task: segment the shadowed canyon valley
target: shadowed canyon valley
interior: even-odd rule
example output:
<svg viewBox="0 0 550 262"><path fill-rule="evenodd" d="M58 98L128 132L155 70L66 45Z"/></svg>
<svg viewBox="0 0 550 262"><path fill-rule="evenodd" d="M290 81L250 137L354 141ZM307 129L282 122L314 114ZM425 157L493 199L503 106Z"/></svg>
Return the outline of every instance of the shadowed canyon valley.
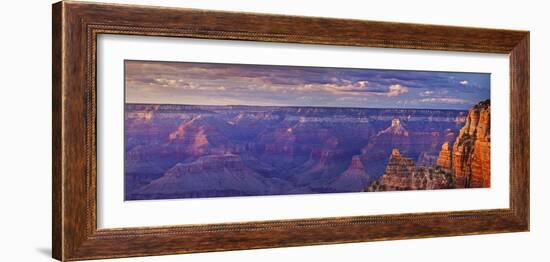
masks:
<svg viewBox="0 0 550 262"><path fill-rule="evenodd" d="M240 196L324 193L490 187L490 103L487 99L467 110L338 108L322 107L217 106L150 104L125 104L125 200L132 200Z"/></svg>

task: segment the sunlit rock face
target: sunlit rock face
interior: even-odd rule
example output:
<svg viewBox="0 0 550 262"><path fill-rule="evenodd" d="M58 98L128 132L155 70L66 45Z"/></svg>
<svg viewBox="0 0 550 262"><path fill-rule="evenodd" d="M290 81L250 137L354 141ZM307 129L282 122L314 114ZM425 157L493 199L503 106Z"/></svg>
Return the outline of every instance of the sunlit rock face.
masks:
<svg viewBox="0 0 550 262"><path fill-rule="evenodd" d="M488 100L478 104L469 110L465 125L460 131L453 146L453 165L452 169L456 179L456 186L460 188L469 188L490 187L490 103Z"/></svg>
<svg viewBox="0 0 550 262"><path fill-rule="evenodd" d="M439 166L443 168L448 169L450 170L452 166L451 149L451 145L450 147L449 142L445 142L442 146L437 161L437 166Z"/></svg>
<svg viewBox="0 0 550 262"><path fill-rule="evenodd" d="M387 134L391 135L408 137L409 135L408 131L401 125L401 121L397 118L396 119L392 119L392 121L391 126L384 130L378 133L378 135Z"/></svg>
<svg viewBox="0 0 550 262"><path fill-rule="evenodd" d="M416 166L414 161L412 159L402 156L397 148L392 150L384 175L370 185L366 190L371 192L376 191L416 190L440 189L453 188L453 183L452 175L450 172L437 167Z"/></svg>

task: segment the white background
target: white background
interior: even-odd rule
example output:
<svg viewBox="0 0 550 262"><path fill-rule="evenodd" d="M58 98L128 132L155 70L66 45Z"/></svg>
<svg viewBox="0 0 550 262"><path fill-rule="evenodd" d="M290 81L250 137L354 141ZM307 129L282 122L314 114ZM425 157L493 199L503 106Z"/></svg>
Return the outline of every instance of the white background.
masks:
<svg viewBox="0 0 550 262"><path fill-rule="evenodd" d="M531 233L522 233L424 239L292 248L286 248L127 259L123 261L217 261L225 260L258 261L304 260L329 261L344 259L354 260L391 261L405 260L412 261L475 261L479 260L504 261L547 261L549 256L545 249L550 241L550 212L548 206L550 180L547 168L549 142L548 133L547 114L550 110L546 99L550 98L550 92L546 77L549 66L550 29L546 27L548 7L544 6L544 1L515 1L507 3L500 1L394 1L325 1L305 0L301 1L281 0L249 1L242 0L222 1L135 1L124 2L229 10L395 21L519 29L526 29L531 31L531 161ZM1 86L0 105L1 118L0 139L0 203L3 211L0 217L0 239L2 246L0 257L2 261L48 261L50 256L51 234L51 130L51 20L50 1L14 1L4 3L0 12L2 39L0 51Z"/></svg>
<svg viewBox="0 0 550 262"><path fill-rule="evenodd" d="M509 95L509 60L506 55L473 53L346 47L241 41L231 41L110 35L99 36L98 43L98 146L98 228L157 226L180 224L193 224L345 216L487 209L509 207ZM491 128L491 161L498 164L492 165L491 188L458 190L440 190L393 192L296 195L141 201L123 201L123 154L123 143L124 59L163 61L177 61L314 66L354 68L403 69L491 73Z"/></svg>

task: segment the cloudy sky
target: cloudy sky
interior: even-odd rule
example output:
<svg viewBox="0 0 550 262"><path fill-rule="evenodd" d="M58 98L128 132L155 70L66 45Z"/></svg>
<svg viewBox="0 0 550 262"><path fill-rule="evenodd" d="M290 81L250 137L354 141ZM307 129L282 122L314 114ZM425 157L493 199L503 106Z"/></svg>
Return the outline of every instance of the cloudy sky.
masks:
<svg viewBox="0 0 550 262"><path fill-rule="evenodd" d="M206 105L253 105L298 106L360 107L367 108L421 108L466 109L475 104L490 97L490 74L391 70L355 69L343 68L227 64L139 61L127 60L125 64L125 90L127 103L185 104Z"/></svg>

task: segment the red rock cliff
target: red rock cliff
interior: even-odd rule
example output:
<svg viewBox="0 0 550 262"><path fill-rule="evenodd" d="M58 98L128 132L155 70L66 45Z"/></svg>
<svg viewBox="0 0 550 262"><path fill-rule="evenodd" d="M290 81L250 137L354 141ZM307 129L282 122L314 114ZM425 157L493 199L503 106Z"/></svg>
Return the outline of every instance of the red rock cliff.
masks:
<svg viewBox="0 0 550 262"><path fill-rule="evenodd" d="M445 142L442 146L437 161L436 165L450 170L452 166L451 149L449 143L450 142Z"/></svg>
<svg viewBox="0 0 550 262"><path fill-rule="evenodd" d="M490 101L487 100L482 102L470 109L464 126L461 130L453 146L452 155L452 168L455 179L455 186L458 188L471 188L490 187Z"/></svg>

